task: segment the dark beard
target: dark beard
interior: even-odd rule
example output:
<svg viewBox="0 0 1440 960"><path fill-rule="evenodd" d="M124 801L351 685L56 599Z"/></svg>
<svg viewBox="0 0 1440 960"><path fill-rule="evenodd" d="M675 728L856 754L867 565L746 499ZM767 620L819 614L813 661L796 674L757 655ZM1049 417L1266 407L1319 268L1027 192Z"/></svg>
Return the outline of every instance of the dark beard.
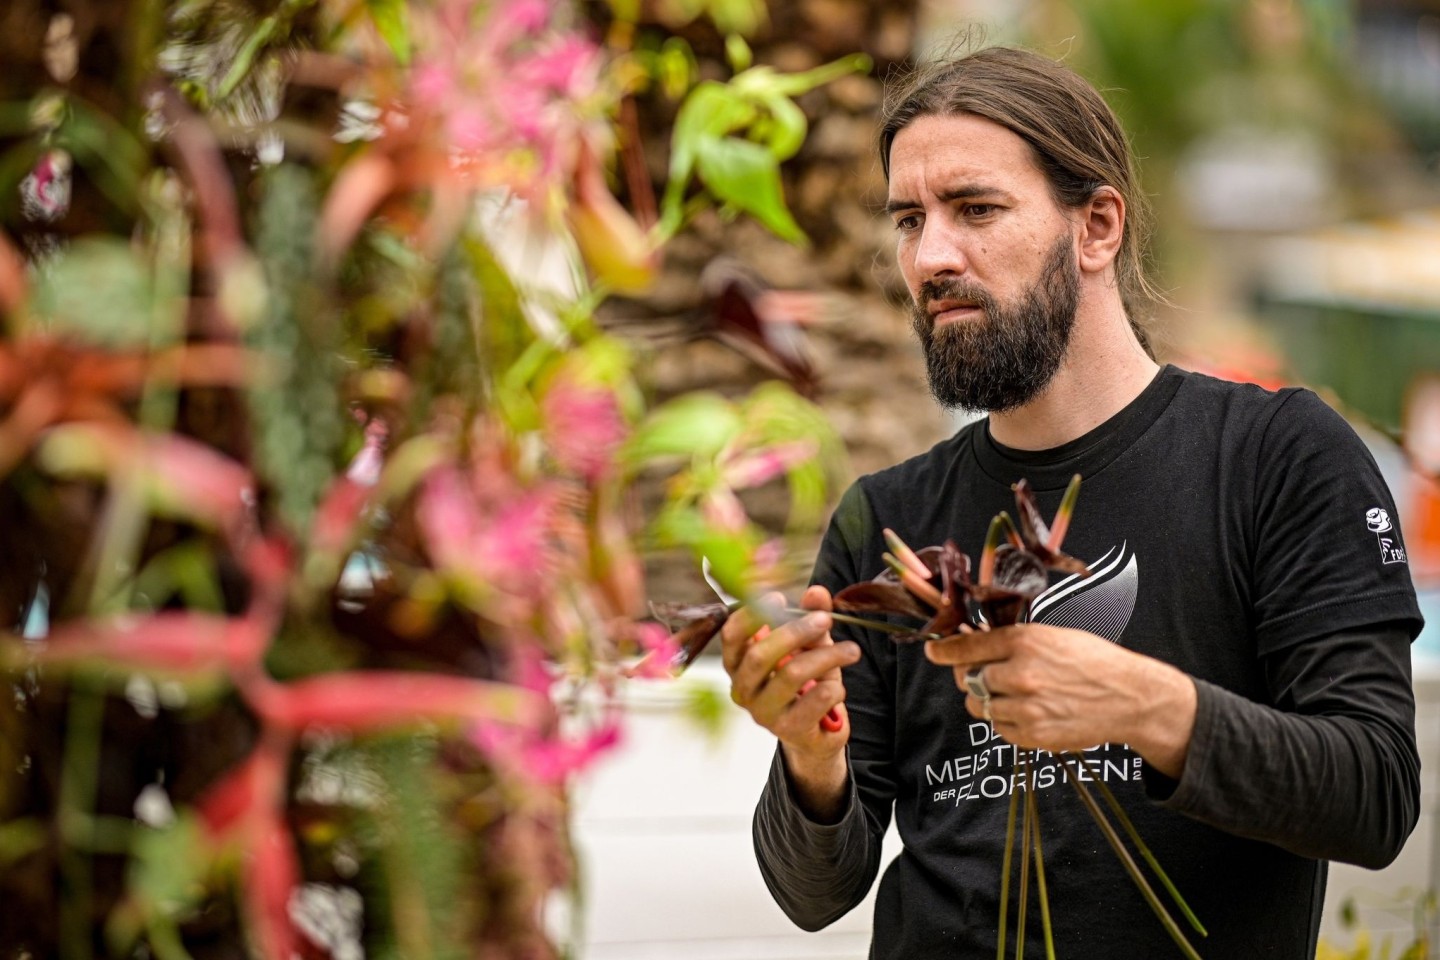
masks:
<svg viewBox="0 0 1440 960"><path fill-rule="evenodd" d="M925 352L930 390L941 407L997 413L1017 409L1037 397L1051 381L1064 359L1073 328L1079 299L1079 276L1069 236L1061 236L1050 250L1036 283L1014 306L1002 307L986 290L960 279L922 283L919 301L912 308L912 326ZM968 300L982 308L984 318L935 327L926 307L936 300Z"/></svg>

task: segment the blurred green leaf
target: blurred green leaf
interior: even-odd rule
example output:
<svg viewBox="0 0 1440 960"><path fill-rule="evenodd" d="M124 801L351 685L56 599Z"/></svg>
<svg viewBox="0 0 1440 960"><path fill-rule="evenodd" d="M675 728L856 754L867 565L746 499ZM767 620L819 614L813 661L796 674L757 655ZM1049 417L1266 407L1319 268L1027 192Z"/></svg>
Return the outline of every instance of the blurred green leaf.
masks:
<svg viewBox="0 0 1440 960"><path fill-rule="evenodd" d="M752 35L766 19L767 12L764 0L706 0L706 12L717 28L723 33L735 33L745 35Z"/></svg>
<svg viewBox="0 0 1440 960"><path fill-rule="evenodd" d="M148 909L173 918L196 906L205 892L204 878L209 867L208 846L201 825L192 813L180 813L174 822L163 828L140 827L133 835L128 884L131 893L142 901Z"/></svg>
<svg viewBox="0 0 1440 960"><path fill-rule="evenodd" d="M712 741L717 741L724 732L731 715L731 706L728 695L717 686L709 683L693 683L685 685L683 715L688 720L699 726L704 734Z"/></svg>
<svg viewBox="0 0 1440 960"><path fill-rule="evenodd" d="M45 825L36 819L27 817L8 821L0 825L0 864L9 864L21 859L43 848L49 839Z"/></svg>
<svg viewBox="0 0 1440 960"><path fill-rule="evenodd" d="M35 315L54 333L73 336L97 345L120 348L145 346L151 342L151 322L155 315L155 292L150 268L125 241L107 237L87 237L77 240L69 249L40 272L32 304Z"/></svg>
<svg viewBox="0 0 1440 960"><path fill-rule="evenodd" d="M148 163L148 151L131 132L112 118L79 98L71 97L66 100L62 122L53 135L53 146L69 151L77 165L85 169L106 196L121 212L133 212L137 206L141 180Z"/></svg>
<svg viewBox="0 0 1440 960"><path fill-rule="evenodd" d="M707 525L693 543L689 544L698 562L701 557L709 560L711 574L729 594L746 601L753 599L754 586L751 582L751 573L754 563L755 550L759 543L758 530L754 527L738 531L722 529Z"/></svg>
<svg viewBox="0 0 1440 960"><path fill-rule="evenodd" d="M672 457L706 458L715 456L733 437L743 424L735 405L716 393L698 392L677 398L655 409L626 443L621 459L633 467Z"/></svg>
<svg viewBox="0 0 1440 960"><path fill-rule="evenodd" d="M698 65L692 47L680 37L670 37L663 44L655 61L655 70L661 89L667 97L673 100L681 98L690 88L698 71Z"/></svg>
<svg viewBox="0 0 1440 960"><path fill-rule="evenodd" d="M670 189L681 190L692 173L703 139L721 137L752 122L758 115L756 107L731 86L714 81L704 81L696 86L685 99L677 115L672 135L670 174Z"/></svg>
<svg viewBox="0 0 1440 960"><path fill-rule="evenodd" d="M247 393L256 429L256 462L279 501L281 515L296 535L307 531L313 510L337 471L337 461L348 424L343 414L341 340L338 322L324 307L322 297L315 287L313 236L319 206L310 173L287 163L269 171L264 180L256 247L271 295L269 307L245 333L247 344L265 355L279 373L268 382L258 383Z"/></svg>
<svg viewBox="0 0 1440 960"><path fill-rule="evenodd" d="M155 554L140 571L135 580L133 592L145 596L153 608L163 608L172 597L179 597L187 609L220 613L225 610L224 599L219 588L218 573L210 548L200 541L187 541Z"/></svg>
<svg viewBox="0 0 1440 960"><path fill-rule="evenodd" d="M377 810L388 910L396 958L426 956L435 960L458 960L469 955L465 943L466 921L464 880L472 854L448 822L442 802L435 741L422 736L380 740L364 750L368 762L384 783L383 801Z"/></svg>
<svg viewBox="0 0 1440 960"><path fill-rule="evenodd" d="M262 20L244 41L231 63L230 67L217 88L214 96L216 100L223 100L234 92L251 70L259 53L277 32L279 20L275 14Z"/></svg>
<svg viewBox="0 0 1440 960"><path fill-rule="evenodd" d="M753 52L742 36L732 33L725 36L725 45L726 57L733 72L741 72L749 68L753 62Z"/></svg>
<svg viewBox="0 0 1440 960"><path fill-rule="evenodd" d="M473 234L461 241L479 296L479 329L473 340L475 347L489 361L481 367L493 371L508 369L522 357L532 341L529 324L525 315L521 292L488 244ZM491 385L481 384L482 389L489 389ZM471 323L475 322L467 315L466 320Z"/></svg>
<svg viewBox="0 0 1440 960"><path fill-rule="evenodd" d="M703 181L719 199L752 215L778 236L798 245L804 245L809 242L785 204L781 182L778 158L767 148L759 144L731 137L704 141L698 154L698 170Z"/></svg>
<svg viewBox="0 0 1440 960"><path fill-rule="evenodd" d="M803 111L788 97L777 95L764 100L769 114L760 133L772 154L781 162L795 155L803 144L808 128L808 122Z"/></svg>
<svg viewBox="0 0 1440 960"><path fill-rule="evenodd" d="M733 82L735 86L748 95L762 98L777 95L793 98L848 74L857 72L864 73L872 69L873 63L868 55L861 53L847 56L807 71L796 73L784 73L767 66L755 67L736 77Z"/></svg>
<svg viewBox="0 0 1440 960"><path fill-rule="evenodd" d="M353 668L360 663L360 654L354 642L341 637L331 630L314 623L301 623L293 627L282 627L266 651L264 661L265 669L278 680L291 680Z"/></svg>
<svg viewBox="0 0 1440 960"><path fill-rule="evenodd" d="M412 48L406 12L406 0L366 0L367 7L379 33L396 57L400 64L408 66L412 53Z"/></svg>

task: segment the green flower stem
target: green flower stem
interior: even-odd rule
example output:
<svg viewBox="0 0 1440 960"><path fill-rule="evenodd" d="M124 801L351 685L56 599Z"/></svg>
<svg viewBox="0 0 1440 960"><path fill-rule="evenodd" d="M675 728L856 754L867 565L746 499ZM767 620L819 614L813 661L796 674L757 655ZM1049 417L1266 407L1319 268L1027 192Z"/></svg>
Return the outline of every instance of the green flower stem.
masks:
<svg viewBox="0 0 1440 960"><path fill-rule="evenodd" d="M837 612L830 612L833 621L894 634L907 634L914 633L914 629L883 621L872 620ZM797 618L817 611L786 607L782 612ZM921 635L926 639L942 639L938 634Z"/></svg>
<svg viewBox="0 0 1440 960"><path fill-rule="evenodd" d="M89 960L92 956L92 931L93 871L90 851L94 848L93 813L97 796L105 696L78 673L72 678L69 696L66 744L62 764L58 815L59 832L62 839L61 864L60 921L61 955L64 960Z"/></svg>
<svg viewBox="0 0 1440 960"><path fill-rule="evenodd" d="M150 946L159 960L194 960L185 948L175 923L166 918L157 918L150 921L146 927Z"/></svg>
<svg viewBox="0 0 1440 960"><path fill-rule="evenodd" d="M192 281L187 266L191 262L190 225L179 207L178 185L174 185L174 195L157 183L147 204L152 221L153 236L151 241L153 300L150 316L147 320L149 349L156 354L183 339L186 307L186 294ZM143 383L136 417L141 427L158 435L170 430L176 422L180 392L176 384L158 380L151 372Z"/></svg>
<svg viewBox="0 0 1440 960"><path fill-rule="evenodd" d="M1202 936L1208 936L1208 932L1193 912L1140 836L1129 817L1102 779L1096 777L1095 782L1107 804L1143 858L1149 865L1194 929ZM1090 769L1090 761L1082 756L1081 761Z"/></svg>
<svg viewBox="0 0 1440 960"><path fill-rule="evenodd" d="M1021 860L1020 864L1019 899L1017 914L1017 934L1015 952L1015 960L1023 960L1027 915L1031 838L1033 815L1033 794L1027 789L1024 801L1024 810L1022 818ZM1012 769L1011 782L1012 797L1015 793L1016 775L1023 775L1024 765L1028 765L1028 754L1017 750L1017 758Z"/></svg>
<svg viewBox="0 0 1440 960"><path fill-rule="evenodd" d="M1027 808L1034 822L1033 833L1036 874L1043 931L1047 960L1055 960L1055 951L1044 866L1041 834L1039 822L1038 803L1035 792L1036 774L1033 756L1027 763L1029 770L1029 777L1027 791Z"/></svg>
<svg viewBox="0 0 1440 960"><path fill-rule="evenodd" d="M1191 945L1142 874L1121 840L1080 778L1079 765L1070 754L1059 754L1066 767L1069 781L1073 784L1078 794L1138 889L1169 934L1188 960L1201 960L1200 956Z"/></svg>
<svg viewBox="0 0 1440 960"><path fill-rule="evenodd" d="M133 564L142 546L148 519L144 506L142 465L136 464L122 469L112 476L100 523L87 560L92 581L87 612L118 611L128 607L129 592L128 585L135 572Z"/></svg>
<svg viewBox="0 0 1440 960"><path fill-rule="evenodd" d="M1006 836L1002 865L1002 875L1000 899L999 933L997 949L997 960L1004 960L1007 931L1009 888L1013 855L1015 828L1019 795L1012 789L1009 806Z"/></svg>

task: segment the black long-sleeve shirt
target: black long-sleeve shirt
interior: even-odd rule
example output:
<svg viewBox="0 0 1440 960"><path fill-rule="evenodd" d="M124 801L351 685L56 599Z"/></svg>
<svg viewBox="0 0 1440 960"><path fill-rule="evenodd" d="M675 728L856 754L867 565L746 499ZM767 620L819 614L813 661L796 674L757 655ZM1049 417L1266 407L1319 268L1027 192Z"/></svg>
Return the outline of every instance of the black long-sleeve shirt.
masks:
<svg viewBox="0 0 1440 960"><path fill-rule="evenodd" d="M1071 472L1087 477L1066 547L1097 571L1089 580L1061 580L1035 604L1034 620L1085 628L1180 666L1197 681L1197 715L1183 775L1177 783L1150 769L1122 744L1087 750L1088 776L1106 781L1211 935L1191 940L1207 958L1313 957L1327 858L1380 867L1395 857L1418 816L1419 776L1408 643L1421 626L1388 491L1353 433L1308 393L1269 394L1167 369L1135 403L1095 431L1058 450L1029 455L1000 448L977 424L918 459L861 481L842 501L817 561L815 580L835 589L879 572L880 527L894 527L915 547L952 537L973 551L990 516L1008 506L1008 483L1026 475L1052 507ZM878 871L882 838L893 811L905 849L883 879L877 900L873 957L909 959L993 954L997 931L1000 866L1015 750L966 712L950 671L927 663L918 645L898 646L879 633L855 631L865 656L845 673L851 722L851 796L838 824L813 824L793 804L779 752L754 820L756 848L765 879L780 906L805 929L824 927L863 899ZM1036 791L1057 945L1064 956L1129 959L1179 955L1065 782L1071 768L1040 752ZM1039 954L1038 926L1026 941Z"/></svg>

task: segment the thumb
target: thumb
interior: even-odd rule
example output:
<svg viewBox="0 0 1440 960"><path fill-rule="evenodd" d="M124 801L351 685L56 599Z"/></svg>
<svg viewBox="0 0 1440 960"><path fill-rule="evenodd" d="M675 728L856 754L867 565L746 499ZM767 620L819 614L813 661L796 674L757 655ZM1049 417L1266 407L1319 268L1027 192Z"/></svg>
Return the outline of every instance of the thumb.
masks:
<svg viewBox="0 0 1440 960"><path fill-rule="evenodd" d="M812 585L806 591L802 597L800 605L803 609L833 612L833 604L832 597L828 589L820 585Z"/></svg>

